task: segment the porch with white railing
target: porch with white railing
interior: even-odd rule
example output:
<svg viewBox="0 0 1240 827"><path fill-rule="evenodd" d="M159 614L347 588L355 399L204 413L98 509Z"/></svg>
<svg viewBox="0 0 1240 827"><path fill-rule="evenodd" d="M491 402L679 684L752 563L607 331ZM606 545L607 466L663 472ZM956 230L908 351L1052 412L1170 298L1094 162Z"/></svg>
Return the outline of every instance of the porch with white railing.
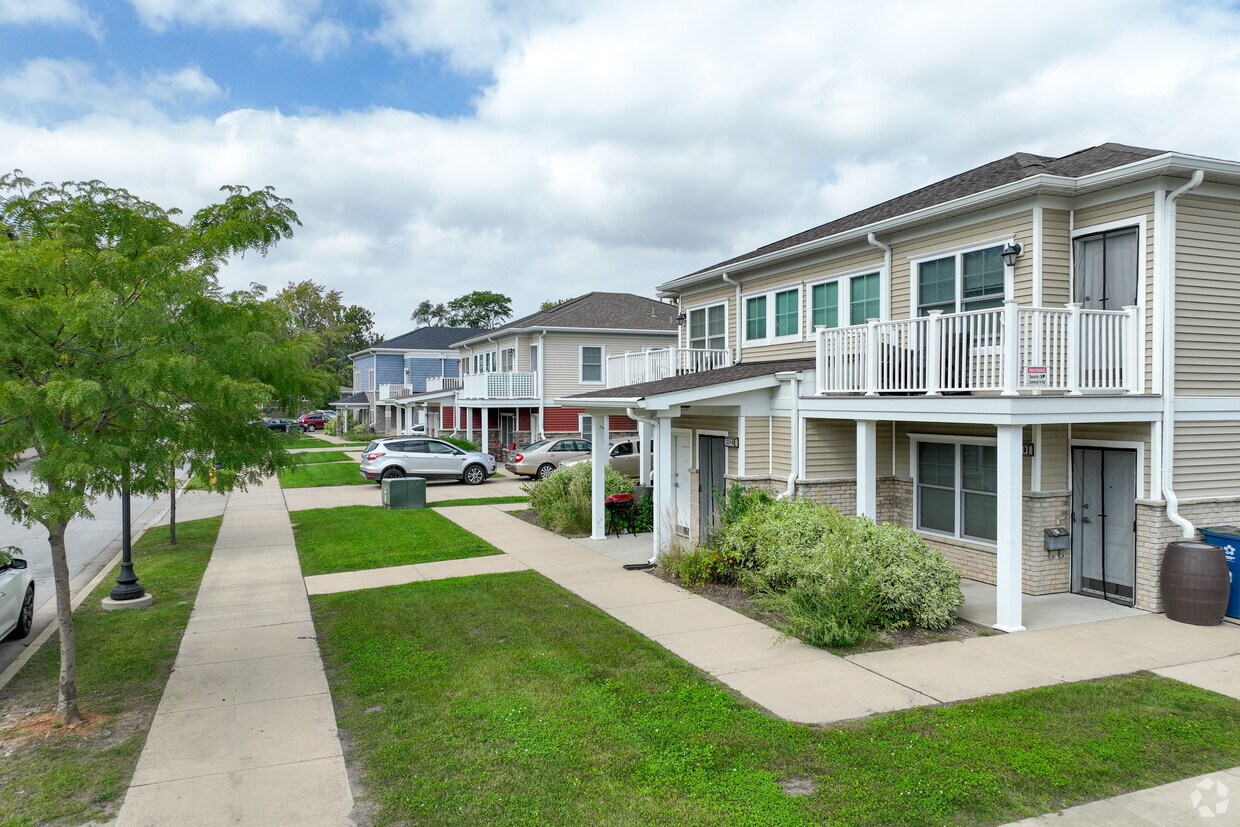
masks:
<svg viewBox="0 0 1240 827"><path fill-rule="evenodd" d="M607 387L612 388L659 380L675 376L713 370L731 365L731 350L669 347L655 350L628 353L607 357Z"/></svg>
<svg viewBox="0 0 1240 827"><path fill-rule="evenodd" d="M469 375L464 377L458 399L536 399L538 390L537 372L513 372L507 373L497 372Z"/></svg>
<svg viewBox="0 0 1240 827"><path fill-rule="evenodd" d="M388 384L380 384L378 387L378 399L385 400L394 399L411 395L411 389L408 385Z"/></svg>
<svg viewBox="0 0 1240 827"><path fill-rule="evenodd" d="M453 377L430 377L426 379L426 385L425 390L429 392L449 390L460 390L462 387L462 379Z"/></svg>
<svg viewBox="0 0 1240 827"><path fill-rule="evenodd" d="M1117 311L1085 310L1077 303L1060 308L1024 307L1010 300L999 308L948 314L932 311L929 316L837 328L819 328L816 332L817 394L863 393L871 396L887 393L931 395L995 391L1007 396L1036 391L1062 392L1073 395L1085 392L1137 392L1142 369L1140 320L1136 306Z"/></svg>

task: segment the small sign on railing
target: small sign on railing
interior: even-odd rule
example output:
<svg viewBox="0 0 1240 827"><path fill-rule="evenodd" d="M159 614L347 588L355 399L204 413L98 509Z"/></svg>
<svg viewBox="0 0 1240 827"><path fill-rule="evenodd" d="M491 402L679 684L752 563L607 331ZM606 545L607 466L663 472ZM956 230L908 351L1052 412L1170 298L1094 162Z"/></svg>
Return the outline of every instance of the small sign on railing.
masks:
<svg viewBox="0 0 1240 827"><path fill-rule="evenodd" d="M1044 366L1026 366L1025 371L1026 371L1025 382L1026 387L1049 387L1048 367Z"/></svg>

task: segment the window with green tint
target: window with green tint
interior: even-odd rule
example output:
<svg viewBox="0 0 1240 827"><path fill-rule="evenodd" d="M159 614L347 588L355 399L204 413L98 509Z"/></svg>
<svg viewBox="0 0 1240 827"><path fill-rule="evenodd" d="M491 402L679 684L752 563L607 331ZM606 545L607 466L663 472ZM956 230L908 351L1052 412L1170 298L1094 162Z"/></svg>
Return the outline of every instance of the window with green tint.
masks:
<svg viewBox="0 0 1240 827"><path fill-rule="evenodd" d="M938 309L946 313L956 312L955 283L955 256L928 262L923 262L918 265L918 293L919 315L924 316L931 310Z"/></svg>
<svg viewBox="0 0 1240 827"><path fill-rule="evenodd" d="M811 289L811 327L816 328L820 326L835 327L839 324L838 316L839 310L838 304L839 282L835 281L816 285Z"/></svg>
<svg viewBox="0 0 1240 827"><path fill-rule="evenodd" d="M974 310L1001 306L1003 302L1005 277L1004 266L1001 256L1001 247L997 246L992 248L964 253L961 257L962 287L961 310Z"/></svg>
<svg viewBox="0 0 1240 827"><path fill-rule="evenodd" d="M918 528L951 534L955 535L955 516L956 446L952 444L924 442L918 444Z"/></svg>
<svg viewBox="0 0 1240 827"><path fill-rule="evenodd" d="M880 318L880 277L877 273L850 278L850 325L865 324L869 318Z"/></svg>
<svg viewBox="0 0 1240 827"><path fill-rule="evenodd" d="M767 302L766 295L745 300L746 312L746 340L766 339L767 332Z"/></svg>
<svg viewBox="0 0 1240 827"><path fill-rule="evenodd" d="M922 442L917 444L917 528L966 538L994 541L997 537L997 448L991 445Z"/></svg>
<svg viewBox="0 0 1240 827"><path fill-rule="evenodd" d="M800 314L799 297L799 291L794 290L780 292L775 294L775 336L791 336L799 333L799 318Z"/></svg>

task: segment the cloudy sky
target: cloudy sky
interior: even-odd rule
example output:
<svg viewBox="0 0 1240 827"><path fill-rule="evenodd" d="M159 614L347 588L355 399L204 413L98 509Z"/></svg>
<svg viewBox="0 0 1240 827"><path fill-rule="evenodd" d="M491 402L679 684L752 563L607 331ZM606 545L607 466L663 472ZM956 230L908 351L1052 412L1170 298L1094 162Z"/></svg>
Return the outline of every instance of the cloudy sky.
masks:
<svg viewBox="0 0 1240 827"><path fill-rule="evenodd" d="M477 288L511 295L518 316L544 301L601 289L653 294L656 284L1017 150L1055 155L1110 141L1240 160L1240 8L1235 3L1139 0L1074 2L749 0L629 0L623 3L546 0L0 0L0 170L19 168L36 180L98 179L188 213L216 199L221 184L271 185L292 200L305 226L264 260L248 258L224 272L227 287L314 279L373 311L379 331L391 337L411 328L409 313L422 298L443 301Z"/></svg>

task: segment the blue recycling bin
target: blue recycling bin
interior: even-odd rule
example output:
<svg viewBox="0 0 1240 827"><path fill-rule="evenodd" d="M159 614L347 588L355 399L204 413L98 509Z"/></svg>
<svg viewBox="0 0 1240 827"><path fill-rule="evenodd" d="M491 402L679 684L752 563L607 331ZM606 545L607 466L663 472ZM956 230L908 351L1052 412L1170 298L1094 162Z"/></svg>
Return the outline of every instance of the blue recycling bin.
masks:
<svg viewBox="0 0 1240 827"><path fill-rule="evenodd" d="M1240 527L1227 525L1200 529L1206 542L1222 548L1228 566L1230 578L1230 596L1225 613L1228 617L1240 618L1240 562L1237 558L1237 551L1240 547Z"/></svg>

